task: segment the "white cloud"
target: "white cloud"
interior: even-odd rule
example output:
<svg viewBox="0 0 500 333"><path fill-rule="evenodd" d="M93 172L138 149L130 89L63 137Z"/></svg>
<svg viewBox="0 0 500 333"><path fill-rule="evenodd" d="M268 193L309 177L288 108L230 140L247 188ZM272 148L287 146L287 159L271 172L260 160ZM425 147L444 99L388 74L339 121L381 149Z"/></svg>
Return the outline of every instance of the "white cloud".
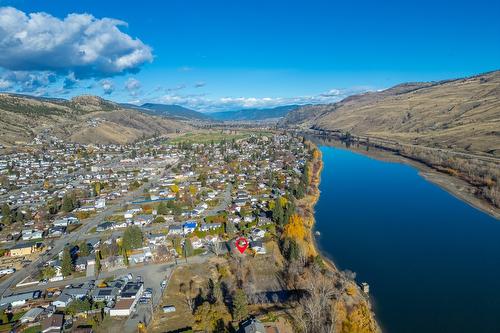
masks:
<svg viewBox="0 0 500 333"><path fill-rule="evenodd" d="M100 83L103 90L104 94L109 95L113 93L114 89L114 84L111 80L107 79L103 79L105 80L101 80Z"/></svg>
<svg viewBox="0 0 500 333"><path fill-rule="evenodd" d="M125 88L128 92L130 96L135 97L139 94L139 91L141 87L141 85L140 81L134 78L129 78L125 83Z"/></svg>
<svg viewBox="0 0 500 333"><path fill-rule="evenodd" d="M4 90L10 88L13 84L13 82L12 82L4 79L0 79L0 90Z"/></svg>
<svg viewBox="0 0 500 333"><path fill-rule="evenodd" d="M129 72L137 72L142 64L153 61L152 49L137 38L133 38L120 30L120 26L126 26L125 22L110 18L98 19L89 14L70 14L62 20L47 13L33 13L27 14L12 7L0 7L0 67L13 71L47 71L65 75L71 72L76 79L109 77Z"/></svg>
<svg viewBox="0 0 500 333"><path fill-rule="evenodd" d="M311 104L323 104L336 102L350 95L373 90L367 87L357 87L349 89L333 89L326 92L315 95L307 96L285 97L232 97L210 98L202 94L187 95L171 94L167 94L156 99L155 102L167 104L176 104L197 110L209 112L234 110L250 108L268 108L286 105L291 105L296 104L300 105Z"/></svg>

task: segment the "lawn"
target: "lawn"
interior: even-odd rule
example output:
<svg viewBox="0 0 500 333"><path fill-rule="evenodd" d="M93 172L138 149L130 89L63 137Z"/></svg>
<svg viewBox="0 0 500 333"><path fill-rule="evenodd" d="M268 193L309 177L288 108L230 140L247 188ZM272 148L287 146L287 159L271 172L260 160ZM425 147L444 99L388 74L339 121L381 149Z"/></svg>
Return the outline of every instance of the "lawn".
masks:
<svg viewBox="0 0 500 333"><path fill-rule="evenodd" d="M229 141L233 140L237 140L246 138L255 133L250 131L232 131L229 134L227 131L223 132L220 130L212 130L204 132L190 132L175 138L168 142L172 144L176 144L180 142L195 143L202 143L219 142L223 140Z"/></svg>

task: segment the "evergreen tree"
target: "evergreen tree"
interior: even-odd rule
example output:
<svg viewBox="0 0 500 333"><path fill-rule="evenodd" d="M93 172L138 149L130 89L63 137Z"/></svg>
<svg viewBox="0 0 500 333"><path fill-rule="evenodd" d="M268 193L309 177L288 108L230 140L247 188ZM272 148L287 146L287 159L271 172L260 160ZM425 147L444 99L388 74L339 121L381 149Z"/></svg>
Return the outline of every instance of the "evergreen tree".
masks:
<svg viewBox="0 0 500 333"><path fill-rule="evenodd" d="M95 254L95 275L98 275L101 269L101 263L100 259L101 259L100 251L96 251Z"/></svg>
<svg viewBox="0 0 500 333"><path fill-rule="evenodd" d="M2 211L2 222L5 223L9 224L10 222L11 216L10 218L11 211L9 205L6 203L5 202L2 206L1 213Z"/></svg>
<svg viewBox="0 0 500 333"><path fill-rule="evenodd" d="M194 251L193 246L190 239L185 239L184 248L184 253L186 257L192 256L194 253Z"/></svg>
<svg viewBox="0 0 500 333"><path fill-rule="evenodd" d="M64 194L62 205L62 210L65 212L71 212L74 208L73 201L69 195L67 193L65 196Z"/></svg>
<svg viewBox="0 0 500 333"><path fill-rule="evenodd" d="M63 255L61 263L61 272L64 277L68 276L72 273L73 269L73 265L72 258L70 253L70 249L67 245L63 251Z"/></svg>
<svg viewBox="0 0 500 333"><path fill-rule="evenodd" d="M284 215L283 206L282 208L280 197L279 197L275 199L274 207L272 213L272 217L275 222L280 225L282 225L284 221Z"/></svg>
<svg viewBox="0 0 500 333"><path fill-rule="evenodd" d="M129 264L129 261L127 253L127 250L124 248L122 248L123 261L126 266L130 265Z"/></svg>
<svg viewBox="0 0 500 333"><path fill-rule="evenodd" d="M247 297L244 291L240 289L238 289L235 293L232 302L232 311L233 319L239 321L245 319L248 315L248 304Z"/></svg>
<svg viewBox="0 0 500 333"><path fill-rule="evenodd" d="M126 250L128 251L133 249L140 248L143 244L143 234L140 228L136 226L129 226L131 227L127 227L123 235L122 243L122 247Z"/></svg>

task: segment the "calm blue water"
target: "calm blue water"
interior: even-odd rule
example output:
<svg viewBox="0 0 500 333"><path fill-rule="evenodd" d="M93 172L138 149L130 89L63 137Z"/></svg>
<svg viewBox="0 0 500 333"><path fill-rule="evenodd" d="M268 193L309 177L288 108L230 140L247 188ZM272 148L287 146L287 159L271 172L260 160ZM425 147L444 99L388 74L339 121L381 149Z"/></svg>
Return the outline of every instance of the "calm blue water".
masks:
<svg viewBox="0 0 500 333"><path fill-rule="evenodd" d="M316 206L317 230L321 231L318 243L322 253L331 259L342 269L349 269L356 272L358 282L367 281L370 285L375 312L384 332L395 333L412 332L419 333L500 332L500 221L493 218L475 209L420 177L415 169L407 165L380 161L347 150L322 146L324 166L321 181L321 196Z"/></svg>

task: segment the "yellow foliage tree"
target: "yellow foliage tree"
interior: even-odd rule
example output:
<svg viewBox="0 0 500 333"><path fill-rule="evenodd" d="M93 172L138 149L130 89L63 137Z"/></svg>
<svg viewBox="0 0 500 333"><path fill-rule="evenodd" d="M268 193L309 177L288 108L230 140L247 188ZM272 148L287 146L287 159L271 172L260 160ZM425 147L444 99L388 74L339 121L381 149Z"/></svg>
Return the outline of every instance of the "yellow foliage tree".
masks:
<svg viewBox="0 0 500 333"><path fill-rule="evenodd" d="M289 237L297 241L303 241L306 235L306 232L303 219L300 215L296 214L292 214L289 219L289 223L284 227L283 236L285 238Z"/></svg>
<svg viewBox="0 0 500 333"><path fill-rule="evenodd" d="M174 193L178 193L179 191L179 186L175 184L170 186L170 190Z"/></svg>

